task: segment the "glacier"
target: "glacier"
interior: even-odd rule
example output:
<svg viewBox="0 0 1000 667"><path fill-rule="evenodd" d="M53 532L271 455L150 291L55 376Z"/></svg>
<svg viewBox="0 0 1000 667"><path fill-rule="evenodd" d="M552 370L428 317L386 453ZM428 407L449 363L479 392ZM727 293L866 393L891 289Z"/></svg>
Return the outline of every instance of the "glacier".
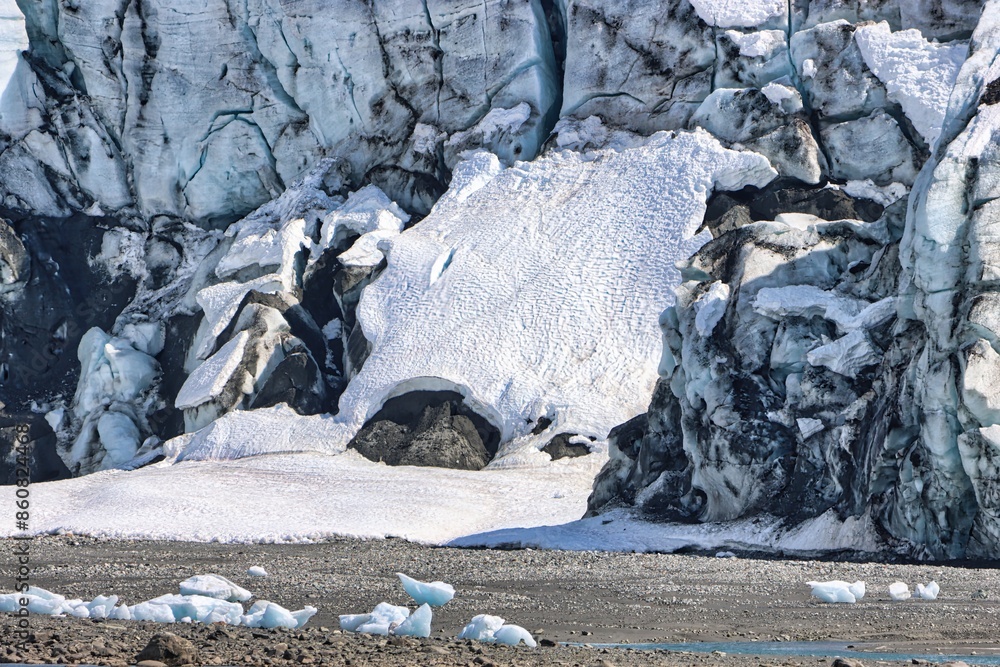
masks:
<svg viewBox="0 0 1000 667"><path fill-rule="evenodd" d="M636 528L629 544L759 544L771 534L788 550L878 550L927 559L993 558L1000 546L994 456L1000 437L994 241L1000 4L949 0L738 2L723 0L338 3L336 13L318 2L95 2L66 4L21 2L0 6L0 48L17 49L0 103L0 303L4 311L0 395L7 413L29 422L39 447L33 465L38 480L85 475L36 487L61 509L40 513L36 529L154 537L296 540L331 534L401 535L434 543L598 546L612 537L592 522L602 516ZM262 497L210 520L156 521L225 496L218 483L170 498L169 487L218 474L266 487L270 475L288 476L305 508L335 501L339 514L279 522ZM386 504L371 488L413 489L432 479L441 509L418 506L365 527L360 517ZM513 497L494 495L448 527L444 515L486 480L503 480ZM123 516L102 529L73 507L83 499ZM343 479L342 497L319 486L325 475ZM584 519L583 498L598 467Z"/></svg>

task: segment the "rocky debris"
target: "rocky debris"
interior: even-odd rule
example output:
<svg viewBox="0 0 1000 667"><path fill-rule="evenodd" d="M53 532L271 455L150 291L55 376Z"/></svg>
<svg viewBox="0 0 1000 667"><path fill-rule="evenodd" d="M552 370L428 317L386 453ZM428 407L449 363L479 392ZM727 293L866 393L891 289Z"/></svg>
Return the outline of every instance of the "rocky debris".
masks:
<svg viewBox="0 0 1000 667"><path fill-rule="evenodd" d="M395 465L434 466L470 470L479 470L486 466L496 453L499 442L499 433L489 422L465 406L460 395L449 392L414 392L391 400L368 422L348 445L370 460Z"/></svg>
<svg viewBox="0 0 1000 667"><path fill-rule="evenodd" d="M198 664L200 660L199 652L195 645L189 640L169 632L161 632L152 636L146 646L136 655L135 660L138 662L146 660L158 661L172 667L189 664Z"/></svg>
<svg viewBox="0 0 1000 667"><path fill-rule="evenodd" d="M553 461L563 458L585 456L590 453L590 449L587 444L580 442L571 442L575 438L580 438L580 436L570 433L558 433L540 450L550 455Z"/></svg>

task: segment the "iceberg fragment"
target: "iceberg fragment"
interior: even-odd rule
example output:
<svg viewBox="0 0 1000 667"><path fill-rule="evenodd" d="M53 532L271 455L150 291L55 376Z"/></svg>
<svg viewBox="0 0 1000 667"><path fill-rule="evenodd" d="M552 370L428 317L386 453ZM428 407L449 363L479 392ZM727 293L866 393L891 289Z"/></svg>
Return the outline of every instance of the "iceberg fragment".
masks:
<svg viewBox="0 0 1000 667"><path fill-rule="evenodd" d="M251 600L253 594L222 576L213 574L192 576L179 584L181 595L199 595L234 602Z"/></svg>
<svg viewBox="0 0 1000 667"><path fill-rule="evenodd" d="M260 566L251 566L247 571L248 576L257 577L265 577L269 575L264 568Z"/></svg>
<svg viewBox="0 0 1000 667"><path fill-rule="evenodd" d="M909 599L911 596L908 585L902 582L895 582L889 586L889 592L890 598L894 601L903 601Z"/></svg>
<svg viewBox="0 0 1000 667"><path fill-rule="evenodd" d="M429 637L431 632L432 611L428 603L424 603L407 618L400 623L394 630L392 634L403 636L409 636L425 638Z"/></svg>
<svg viewBox="0 0 1000 667"><path fill-rule="evenodd" d="M493 642L495 634L505 623L505 619L495 616L481 614L472 618L471 622L465 626L458 636L459 639L468 639L485 642Z"/></svg>
<svg viewBox="0 0 1000 667"><path fill-rule="evenodd" d="M440 581L430 582L422 582L414 579L402 573L396 573L400 580L406 593L419 605L427 604L433 607L440 607L450 601L455 595L455 589L450 585Z"/></svg>
<svg viewBox="0 0 1000 667"><path fill-rule="evenodd" d="M916 586L916 596L921 599L928 600L936 600L940 590L939 586L935 581L931 581L928 585L918 584Z"/></svg>
<svg viewBox="0 0 1000 667"><path fill-rule="evenodd" d="M518 645L522 641L529 647L536 647L537 645L531 634L525 629L516 625L507 625L505 624L493 634L496 643L514 646Z"/></svg>
<svg viewBox="0 0 1000 667"><path fill-rule="evenodd" d="M810 581L806 584L812 587L812 595L824 602L831 603L846 603L853 604L864 596L865 592L865 582L857 581L852 584L844 581L836 580L825 582Z"/></svg>
<svg viewBox="0 0 1000 667"><path fill-rule="evenodd" d="M241 617L240 621L243 626L254 628L276 628L280 627L293 629L302 628L310 618L317 613L317 608L308 606L301 610L292 612L280 605L266 600L258 600L251 607L246 614Z"/></svg>

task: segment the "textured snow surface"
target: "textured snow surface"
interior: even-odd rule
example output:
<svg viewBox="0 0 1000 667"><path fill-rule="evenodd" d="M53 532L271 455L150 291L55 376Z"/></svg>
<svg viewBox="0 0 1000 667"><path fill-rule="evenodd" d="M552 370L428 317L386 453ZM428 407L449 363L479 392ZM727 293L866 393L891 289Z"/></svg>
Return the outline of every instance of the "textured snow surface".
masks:
<svg viewBox="0 0 1000 667"><path fill-rule="evenodd" d="M130 472L108 471L69 480L31 485L36 509L32 514L32 529L42 534L62 531L122 538L246 542L302 541L337 535L371 538L395 536L425 543L441 544L456 538L498 528L559 524L574 520L584 513L593 478L607 457L596 455L565 459L535 467L472 472L431 468L389 467L368 461L353 452L335 456L311 454L260 456L237 461L158 464ZM13 504L15 487L0 487L0 498ZM1 535L13 535L13 525L3 527Z"/></svg>
<svg viewBox="0 0 1000 667"><path fill-rule="evenodd" d="M640 148L598 152L587 159L576 153L560 152L501 171L488 182L478 176L495 172L490 159L473 158L483 169L465 173L425 220L382 247L387 250L388 268L363 293L357 316L372 347L369 357L342 397L337 422L343 424L345 443L388 398L415 389L456 389L500 429L504 440L526 435L540 417L550 417L560 430L602 437L614 426L644 411L654 384L661 347L657 318L679 277L674 265L705 242L694 234L703 217L706 198L713 188L737 189L749 184L764 185L776 174L762 156L725 150L704 130L691 133L660 133Z"/></svg>
<svg viewBox="0 0 1000 667"><path fill-rule="evenodd" d="M890 100L897 102L931 149L935 148L941 132L950 96L960 69L968 54L968 44L962 41L939 44L928 41L915 29L892 32L888 23L884 21L874 25L861 26L855 32L855 39L869 68L885 85Z"/></svg>
<svg viewBox="0 0 1000 667"><path fill-rule="evenodd" d="M783 0L691 0L691 3L700 17L711 26L726 28L747 27L755 27L765 23L771 23L776 19L783 19L787 22L788 3Z"/></svg>

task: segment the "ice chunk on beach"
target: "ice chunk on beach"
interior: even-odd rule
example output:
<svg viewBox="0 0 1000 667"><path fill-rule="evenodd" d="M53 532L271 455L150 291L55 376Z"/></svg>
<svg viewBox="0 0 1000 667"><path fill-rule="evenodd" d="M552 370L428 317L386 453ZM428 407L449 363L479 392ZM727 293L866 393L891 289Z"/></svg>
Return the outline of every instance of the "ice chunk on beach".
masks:
<svg viewBox="0 0 1000 667"><path fill-rule="evenodd" d="M806 584L812 587L812 595L824 602L833 603L848 603L852 604L863 597L865 593L865 582L857 581L852 584L844 581L836 580L825 582L810 581Z"/></svg>
<svg viewBox="0 0 1000 667"><path fill-rule="evenodd" d="M940 590L939 586L935 581L931 581L928 585L918 584L916 586L916 596L921 599L928 600L936 600Z"/></svg>
<svg viewBox="0 0 1000 667"><path fill-rule="evenodd" d="M440 607L450 601L455 595L454 587L441 581L429 582L422 582L414 579L402 573L396 573L400 580L406 593L419 605L427 604L433 607Z"/></svg>
<svg viewBox="0 0 1000 667"><path fill-rule="evenodd" d="M482 614L473 617L470 623L465 626L458 636L459 639L468 639L485 642L494 642L495 634L504 624L506 619L496 616Z"/></svg>
<svg viewBox="0 0 1000 667"><path fill-rule="evenodd" d="M889 594L891 599L895 601L901 601L909 599L911 596L908 585L902 582L895 582L889 586Z"/></svg>
<svg viewBox="0 0 1000 667"><path fill-rule="evenodd" d="M185 595L199 595L233 602L250 600L254 595L223 576L212 574L193 576L180 583L180 594Z"/></svg>
<svg viewBox="0 0 1000 667"><path fill-rule="evenodd" d="M494 638L497 643L514 646L518 645L522 641L529 647L536 647L536 643L531 634L525 629L516 625L504 625L494 633Z"/></svg>
<svg viewBox="0 0 1000 667"><path fill-rule="evenodd" d="M383 602L377 605L370 614L348 615L340 615L340 628L345 631L381 635L388 635L390 631L398 628L410 615L409 608L398 606Z"/></svg>
<svg viewBox="0 0 1000 667"><path fill-rule="evenodd" d="M179 622L186 617L195 622L209 624L219 622L235 625L240 625L243 614L243 607L237 602L232 602L202 595L188 595L166 594L131 607L130 611L134 620L145 620L170 623Z"/></svg>
<svg viewBox="0 0 1000 667"><path fill-rule="evenodd" d="M392 633L396 635L426 638L430 636L431 631L432 613L429 604L424 603L406 619L400 623Z"/></svg>
<svg viewBox="0 0 1000 667"><path fill-rule="evenodd" d="M301 610L292 612L280 605L266 600L258 600L251 607L246 614L242 616L241 621L242 625L253 628L276 628L280 627L293 629L302 628L310 618L317 613L317 608L308 606Z"/></svg>
<svg viewBox="0 0 1000 667"><path fill-rule="evenodd" d="M251 566L247 571L247 575L254 577L265 577L269 575L264 568L260 566Z"/></svg>
<svg viewBox="0 0 1000 667"><path fill-rule="evenodd" d="M115 594L110 596L97 596L90 602L86 604L89 614L89 618L98 619L104 619L109 617L114 611L119 599Z"/></svg>

